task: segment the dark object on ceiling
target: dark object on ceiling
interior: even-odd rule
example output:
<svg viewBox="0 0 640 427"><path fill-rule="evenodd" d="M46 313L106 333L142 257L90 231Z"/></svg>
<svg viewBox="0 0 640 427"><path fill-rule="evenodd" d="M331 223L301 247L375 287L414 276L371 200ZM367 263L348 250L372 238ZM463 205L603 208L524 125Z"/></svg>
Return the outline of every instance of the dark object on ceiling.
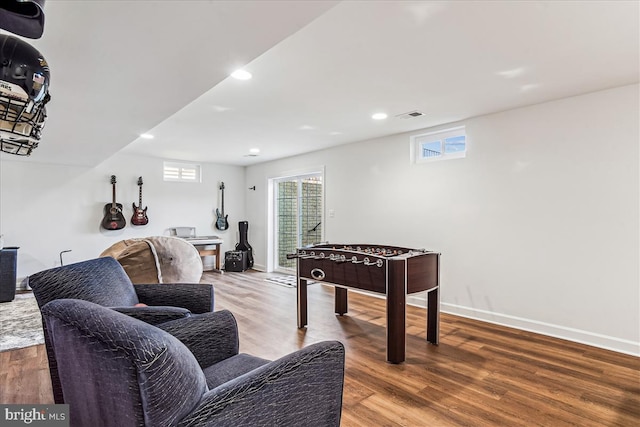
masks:
<svg viewBox="0 0 640 427"><path fill-rule="evenodd" d="M45 0L2 0L0 3L0 28L4 29L17 35L29 38L37 39L43 35L45 18L44 13L44 6Z"/></svg>
<svg viewBox="0 0 640 427"><path fill-rule="evenodd" d="M15 37L7 35L0 35L0 151L12 154L28 156L37 147L46 118L46 105L50 99L49 90L50 76L48 64L40 52L28 43Z"/></svg>

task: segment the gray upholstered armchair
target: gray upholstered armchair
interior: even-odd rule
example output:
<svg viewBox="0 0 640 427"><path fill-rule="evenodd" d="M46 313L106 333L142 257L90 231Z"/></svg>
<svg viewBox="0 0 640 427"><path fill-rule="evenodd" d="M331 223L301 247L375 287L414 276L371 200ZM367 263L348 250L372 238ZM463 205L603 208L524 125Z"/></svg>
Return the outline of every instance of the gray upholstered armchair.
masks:
<svg viewBox="0 0 640 427"><path fill-rule="evenodd" d="M321 427L340 426L344 372L344 346L337 341L327 341L311 345L272 362L245 354L238 354L238 333L234 317L227 311L209 313L183 321L176 321L153 326L98 305L80 300L57 300L44 305L42 312L57 360L65 401L70 404L70 421L72 426L98 425L123 427L132 426L290 426Z"/></svg>
<svg viewBox="0 0 640 427"><path fill-rule="evenodd" d="M58 299L69 298L85 300L108 307L151 324L158 324L188 317L193 313L204 313L213 311L213 285L206 284L132 284L124 269L113 257L103 257L42 271L29 276L29 286L32 288L38 304L41 308L50 301ZM51 348L47 331L45 327L44 332L55 403L64 403L57 372L56 358ZM136 307L136 304L147 304L142 307Z"/></svg>

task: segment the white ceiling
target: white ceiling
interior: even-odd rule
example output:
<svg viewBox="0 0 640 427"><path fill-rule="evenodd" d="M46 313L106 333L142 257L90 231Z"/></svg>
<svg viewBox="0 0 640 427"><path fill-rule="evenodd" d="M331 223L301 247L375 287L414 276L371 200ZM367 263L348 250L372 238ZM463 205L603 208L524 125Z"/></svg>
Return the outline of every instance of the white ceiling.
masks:
<svg viewBox="0 0 640 427"><path fill-rule="evenodd" d="M40 145L26 161L94 165L120 150L167 159L247 165L351 142L438 125L498 111L638 82L640 74L640 9L637 1L458 1L442 2L420 1L278 1L49 1L45 4L46 28L41 40L29 40L48 59L52 72L50 114ZM240 65L253 74L253 80L239 81L226 76ZM424 117L401 119L394 116L414 110L426 113ZM388 120L372 121L372 113L387 112ZM155 135L153 141L137 138L143 131ZM247 157L250 148L260 148L258 157Z"/></svg>

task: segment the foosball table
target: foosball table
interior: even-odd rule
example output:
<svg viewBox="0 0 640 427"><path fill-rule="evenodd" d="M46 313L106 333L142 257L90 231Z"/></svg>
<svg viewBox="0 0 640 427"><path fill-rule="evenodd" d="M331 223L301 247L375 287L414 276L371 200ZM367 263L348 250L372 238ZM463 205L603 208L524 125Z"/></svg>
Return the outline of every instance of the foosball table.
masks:
<svg viewBox="0 0 640 427"><path fill-rule="evenodd" d="M437 345L439 340L439 271L440 253L418 249L412 249L395 246L326 244L321 244L298 249L287 257L297 259L297 310L298 328L303 328L308 324L307 307L307 280L316 281L335 286L335 312L340 315L347 313L347 289L354 289L386 295L387 333L387 361L391 363L402 363L405 359L406 295L419 292L427 291L427 341Z"/></svg>

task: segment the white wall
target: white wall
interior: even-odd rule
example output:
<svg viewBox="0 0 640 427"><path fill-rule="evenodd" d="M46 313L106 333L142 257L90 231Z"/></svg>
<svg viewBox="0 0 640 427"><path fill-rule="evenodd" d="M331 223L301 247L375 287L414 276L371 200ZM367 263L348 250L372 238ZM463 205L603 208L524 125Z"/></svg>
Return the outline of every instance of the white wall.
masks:
<svg viewBox="0 0 640 427"><path fill-rule="evenodd" d="M249 236L257 266L265 266L267 249L267 178L319 167L325 167L326 208L335 210L335 218L324 218L325 238L333 242L366 242L426 248L442 252L442 310L518 327L633 354L640 354L639 199L639 115L638 84L490 115L465 121L470 148L465 159L416 165L409 163L409 136L416 133L395 135L245 168L203 163L203 184L165 183L161 178L162 160L119 154L92 168L0 160L0 233L5 235L5 246L19 246L19 278L59 264L59 251L73 249L64 257L65 264L91 258L121 239L167 234L170 226L196 226L199 234L219 234L225 241L222 251L231 250L237 241L237 221L249 220ZM137 176L144 176L143 203L149 206L150 225L106 232L99 227L104 204L111 200L110 174L118 176L118 201L125 205L125 215L130 221L132 201L137 203ZM214 209L219 206L219 181L225 181L225 206L231 226L225 233L214 228Z"/></svg>
<svg viewBox="0 0 640 427"><path fill-rule="evenodd" d="M178 226L195 226L198 235L218 235L223 239L222 252L233 249L237 240L237 222L244 219L244 171L242 167L202 163L202 183L164 182L162 178L163 160L130 155L118 154L92 168L6 160L0 161L0 233L4 234L5 246L18 246L18 281L28 275L60 264L59 253L70 248L72 252L62 255L65 264L96 257L105 249L123 239L169 234L168 228ZM117 176L117 201L123 204L127 225L123 230L109 231L100 228L104 205L112 200L110 178L112 174ZM148 206L149 225L131 226L132 202L138 203L137 178L143 176L143 205ZM229 216L230 228L224 232L215 228L215 209L220 207L219 181L225 182L225 211ZM205 264L212 264L213 259L205 258ZM56 142L44 141L50 145Z"/></svg>
<svg viewBox="0 0 640 427"><path fill-rule="evenodd" d="M269 177L324 164L326 209L336 211L333 219L325 215L325 239L337 243L379 243L436 250L442 253L441 302L444 311L500 323L632 354L640 354L639 225L639 85L633 85L465 120L468 144L467 158L416 165L410 164L409 136L418 132L395 135L249 167L245 170L247 186L257 185L257 191L248 194L246 204L257 265L267 266L266 184Z"/></svg>

